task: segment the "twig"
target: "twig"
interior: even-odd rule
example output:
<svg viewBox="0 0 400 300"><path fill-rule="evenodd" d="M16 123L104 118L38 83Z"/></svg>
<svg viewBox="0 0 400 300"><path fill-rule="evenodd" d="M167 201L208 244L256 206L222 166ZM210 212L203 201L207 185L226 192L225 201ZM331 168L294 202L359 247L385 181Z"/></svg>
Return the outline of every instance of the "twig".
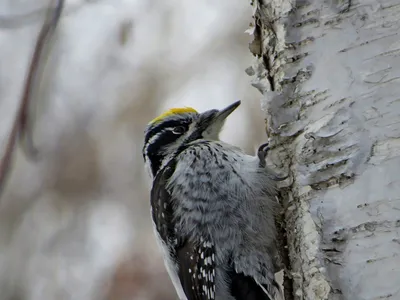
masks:
<svg viewBox="0 0 400 300"><path fill-rule="evenodd" d="M28 124L29 122L28 113L29 107L29 103L34 85L40 75L38 71L39 70L43 49L48 42L56 27L60 18L64 5L64 0L52 0L45 20L37 39L27 76L24 87L24 91L20 101L20 104L5 148L3 156L0 161L0 197L1 195L8 175L14 152L17 136L19 133L21 141L26 140L28 149L24 149L26 154L30 155L32 157L36 156L37 152L32 142L32 138L29 132ZM57 1L56 7L53 9L53 2Z"/></svg>
<svg viewBox="0 0 400 300"><path fill-rule="evenodd" d="M0 13L0 29L10 30L14 29L18 29L22 27L30 26L38 21L42 20L43 16L48 10L48 6L43 7L30 11L26 12L22 14L6 15ZM94 3L101 1L102 0L81 0L80 3L68 5L63 8L63 15L67 16L77 12L83 7L89 4Z"/></svg>
<svg viewBox="0 0 400 300"><path fill-rule="evenodd" d="M35 87L35 83L39 83L41 74L40 70L43 60L43 55L45 47L49 45L50 40L57 26L64 4L64 0L58 0L56 8L53 8L53 4L51 4L48 10L47 15L41 30L37 39L26 81L25 83L23 95L20 103L20 120L19 131L20 141L27 147L22 147L25 153L29 157L36 157L38 152L33 144L32 135L30 131L32 130L32 126L28 126L29 124L29 104L32 93ZM57 0L52 0L53 2Z"/></svg>

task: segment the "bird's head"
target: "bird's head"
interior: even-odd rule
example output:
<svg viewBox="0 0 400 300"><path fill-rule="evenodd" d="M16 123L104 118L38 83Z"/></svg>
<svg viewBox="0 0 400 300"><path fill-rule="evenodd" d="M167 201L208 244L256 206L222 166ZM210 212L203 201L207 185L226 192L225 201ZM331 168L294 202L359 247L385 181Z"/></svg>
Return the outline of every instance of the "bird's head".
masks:
<svg viewBox="0 0 400 300"><path fill-rule="evenodd" d="M162 165L164 159L180 152L188 144L198 139L217 140L227 117L240 105L241 101L237 101L223 109L219 110L215 109L209 110L199 114L195 109L187 107L183 108L173 108L165 112L151 121L148 125L145 131L145 137L143 151L143 156L145 161L150 167L153 177Z"/></svg>

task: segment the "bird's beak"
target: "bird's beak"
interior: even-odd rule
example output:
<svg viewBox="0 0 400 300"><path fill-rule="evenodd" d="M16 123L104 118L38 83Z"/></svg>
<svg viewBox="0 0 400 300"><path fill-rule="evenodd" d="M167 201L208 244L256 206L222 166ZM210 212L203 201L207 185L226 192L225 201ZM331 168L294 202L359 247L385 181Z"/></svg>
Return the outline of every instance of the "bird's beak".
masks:
<svg viewBox="0 0 400 300"><path fill-rule="evenodd" d="M237 101L232 104L221 110L214 116L214 120L213 121L217 123L223 123L228 116L237 108L240 106L241 102L240 100L238 101Z"/></svg>
<svg viewBox="0 0 400 300"><path fill-rule="evenodd" d="M218 139L218 136L224 124L226 119L241 103L241 101L240 100L235 102L223 109L218 111L215 114L215 110L211 111L207 113L214 112L206 122L207 126L206 128L203 132L203 137L213 139Z"/></svg>

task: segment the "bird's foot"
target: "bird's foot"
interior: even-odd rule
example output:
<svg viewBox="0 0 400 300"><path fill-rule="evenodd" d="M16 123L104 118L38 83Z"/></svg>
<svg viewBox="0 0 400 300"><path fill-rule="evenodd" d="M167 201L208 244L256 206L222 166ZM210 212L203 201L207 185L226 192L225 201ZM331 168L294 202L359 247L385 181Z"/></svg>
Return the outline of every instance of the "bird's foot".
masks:
<svg viewBox="0 0 400 300"><path fill-rule="evenodd" d="M257 153L259 160L259 167L261 168L265 168L266 166L266 157L268 153L269 149L270 151L269 143L263 143L258 149L258 153ZM288 175L281 177L275 174L270 177L275 181L281 181L285 180L290 176Z"/></svg>
<svg viewBox="0 0 400 300"><path fill-rule="evenodd" d="M268 142L263 144L258 148L257 156L258 155L259 161L259 165L262 169L263 168L266 166L266 157L269 150L270 150L269 144Z"/></svg>

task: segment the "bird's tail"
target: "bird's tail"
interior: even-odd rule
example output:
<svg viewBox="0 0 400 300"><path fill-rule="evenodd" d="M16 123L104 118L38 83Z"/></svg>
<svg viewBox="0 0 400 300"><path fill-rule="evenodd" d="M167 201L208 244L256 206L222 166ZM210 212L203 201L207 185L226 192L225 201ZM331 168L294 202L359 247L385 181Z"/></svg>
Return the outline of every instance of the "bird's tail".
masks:
<svg viewBox="0 0 400 300"><path fill-rule="evenodd" d="M264 285L257 283L263 290L270 300L285 300L284 293L282 288L277 281L274 280L270 285Z"/></svg>

